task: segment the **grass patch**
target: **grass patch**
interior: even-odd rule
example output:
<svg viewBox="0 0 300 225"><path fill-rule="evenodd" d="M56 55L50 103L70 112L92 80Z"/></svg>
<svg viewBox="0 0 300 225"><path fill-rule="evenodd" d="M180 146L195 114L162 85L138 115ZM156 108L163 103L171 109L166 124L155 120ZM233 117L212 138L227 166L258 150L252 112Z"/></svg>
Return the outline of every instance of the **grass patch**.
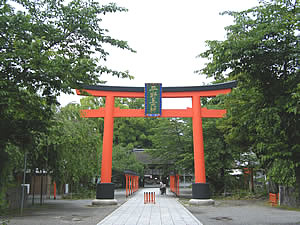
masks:
<svg viewBox="0 0 300 225"><path fill-rule="evenodd" d="M285 206L276 206L274 207L278 208L291 211L296 211L300 212L300 208L297 208Z"/></svg>
<svg viewBox="0 0 300 225"><path fill-rule="evenodd" d="M213 196L213 199L220 200L262 200L267 199L267 193L263 192L251 192L244 190L241 190L234 192L229 195L225 196L221 195Z"/></svg>
<svg viewBox="0 0 300 225"><path fill-rule="evenodd" d="M62 197L63 199L72 200L87 199L91 199L95 198L95 190L83 190L83 191L76 193L71 193L67 195L65 195Z"/></svg>

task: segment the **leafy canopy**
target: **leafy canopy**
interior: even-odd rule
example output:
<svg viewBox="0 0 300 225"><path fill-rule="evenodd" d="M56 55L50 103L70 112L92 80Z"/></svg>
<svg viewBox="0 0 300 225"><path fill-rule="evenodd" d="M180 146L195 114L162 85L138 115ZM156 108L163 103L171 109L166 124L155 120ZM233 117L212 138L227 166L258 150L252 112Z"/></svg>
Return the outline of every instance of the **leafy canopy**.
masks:
<svg viewBox="0 0 300 225"><path fill-rule="evenodd" d="M108 30L101 26L102 17L107 13L124 12L125 8L119 7L115 4L101 5L95 0L74 0L70 1L54 0L3 0L0 4L0 79L0 90L1 102L0 106L1 128L11 127L25 134L32 130L45 129L43 121L47 121L51 115L51 104L56 103L56 98L61 92L70 93L75 88L80 88L80 84L101 84L101 74L108 73L121 77L131 77L127 71L123 72L114 71L102 65L109 55L104 46L110 45L133 51L125 41L115 39L108 35ZM9 135L9 141L15 141L17 134ZM2 145L8 142L7 138L2 138ZM33 120L37 124L32 128Z"/></svg>
<svg viewBox="0 0 300 225"><path fill-rule="evenodd" d="M239 85L225 101L225 105L228 110L228 117L226 124L228 132L225 138L227 142L247 151L254 151L262 164L269 172L269 177L279 183L289 185L294 184L296 175L300 183L300 158L299 129L300 125L299 88L300 79L298 61L300 49L299 42L299 1L283 0L271 0L269 1L261 1L259 6L240 12L229 11L224 13L234 17L234 24L226 27L227 35L225 41L207 41L208 50L199 55L210 60L203 69L197 72L205 73L208 77L213 77L218 81L230 80L235 79L239 81ZM282 168L281 173L275 172Z"/></svg>
<svg viewBox="0 0 300 225"><path fill-rule="evenodd" d="M80 88L80 84L101 84L101 75L105 73L124 78L132 78L127 71L121 72L103 66L103 62L108 59L109 53L105 48L109 45L134 52L125 41L119 40L108 35L108 30L102 27L101 20L106 13L125 12L125 8L119 7L113 3L102 5L97 0L72 0L68 1L58 0L0 0L0 133L0 177L6 177L11 174L14 169L10 167L15 161L11 153L13 148L20 153L27 151L33 167L36 160L43 159L45 136L51 134L50 121L54 113L52 104L58 104L56 98L61 92L71 93L74 88ZM8 184L4 179L0 183L1 196L3 196L3 187ZM75 180L79 177L73 177L69 179Z"/></svg>

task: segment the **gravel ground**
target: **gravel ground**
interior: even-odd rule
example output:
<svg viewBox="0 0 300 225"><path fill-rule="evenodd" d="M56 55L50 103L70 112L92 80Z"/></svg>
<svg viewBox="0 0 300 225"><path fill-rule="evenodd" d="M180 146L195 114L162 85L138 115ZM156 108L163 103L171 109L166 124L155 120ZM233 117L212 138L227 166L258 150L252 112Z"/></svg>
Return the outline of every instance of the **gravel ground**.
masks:
<svg viewBox="0 0 300 225"><path fill-rule="evenodd" d="M9 225L47 225L70 224L74 224L78 225L82 224L87 225L94 225L102 220L127 200L126 199L124 191L115 190L115 197L118 201L118 205L110 206L91 206L91 199L87 200L48 200L41 206L37 204L36 206L28 208L24 210L23 216L18 215L9 217ZM0 222L1 225L1 219Z"/></svg>
<svg viewBox="0 0 300 225"><path fill-rule="evenodd" d="M204 225L300 225L300 211L295 211L282 209L277 207L272 207L268 204L266 200L216 200L214 206L192 206L188 205L188 201L191 196L191 190L185 189L180 191L183 198L179 199L187 209Z"/></svg>
<svg viewBox="0 0 300 225"><path fill-rule="evenodd" d="M196 206L186 206L187 209L200 221L205 225L293 225L300 224L300 212L296 211L286 210L274 207L270 207L261 201L233 200L228 200L226 201L216 201L214 206Z"/></svg>
<svg viewBox="0 0 300 225"><path fill-rule="evenodd" d="M187 198L181 198L180 200L189 211L204 225L300 225L300 212L282 209L268 206L265 201L253 200L217 200L215 206L189 206ZM101 206L95 207L91 206L91 200L47 200L43 206L37 205L24 210L23 216L16 215L9 218L9 225L47 225L70 224L78 225L82 224L89 225L95 225L102 220L119 206L125 202L126 200L124 191L117 190L115 193L115 197L118 201L118 206ZM182 192L182 196L188 197L188 192Z"/></svg>

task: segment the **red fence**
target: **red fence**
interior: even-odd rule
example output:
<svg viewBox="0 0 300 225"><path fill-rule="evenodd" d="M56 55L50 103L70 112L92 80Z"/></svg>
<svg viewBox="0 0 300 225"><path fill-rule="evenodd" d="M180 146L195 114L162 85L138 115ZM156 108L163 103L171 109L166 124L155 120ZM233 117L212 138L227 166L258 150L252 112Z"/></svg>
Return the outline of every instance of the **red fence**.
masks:
<svg viewBox="0 0 300 225"><path fill-rule="evenodd" d="M125 173L126 181L126 197L130 196L131 195L139 189L139 176L135 175L132 173Z"/></svg>
<svg viewBox="0 0 300 225"><path fill-rule="evenodd" d="M176 174L177 175L170 175L170 191L174 193L178 196L179 196L179 179L180 175Z"/></svg>
<svg viewBox="0 0 300 225"><path fill-rule="evenodd" d="M144 192L144 204L148 204L151 203L155 204L155 192Z"/></svg>

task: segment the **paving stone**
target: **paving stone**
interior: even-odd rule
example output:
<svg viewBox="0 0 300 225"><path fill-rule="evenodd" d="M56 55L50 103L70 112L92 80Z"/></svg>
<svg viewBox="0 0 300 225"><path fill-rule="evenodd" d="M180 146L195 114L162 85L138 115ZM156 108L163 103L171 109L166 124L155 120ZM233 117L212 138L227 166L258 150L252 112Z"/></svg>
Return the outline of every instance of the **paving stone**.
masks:
<svg viewBox="0 0 300 225"><path fill-rule="evenodd" d="M111 225L109 224L118 225L203 225L195 217L172 196L164 195L159 195L159 190L156 188L149 188L147 189L141 189L137 192L125 203L103 220L98 223L98 225ZM155 192L155 204L152 203L144 204L144 192Z"/></svg>

